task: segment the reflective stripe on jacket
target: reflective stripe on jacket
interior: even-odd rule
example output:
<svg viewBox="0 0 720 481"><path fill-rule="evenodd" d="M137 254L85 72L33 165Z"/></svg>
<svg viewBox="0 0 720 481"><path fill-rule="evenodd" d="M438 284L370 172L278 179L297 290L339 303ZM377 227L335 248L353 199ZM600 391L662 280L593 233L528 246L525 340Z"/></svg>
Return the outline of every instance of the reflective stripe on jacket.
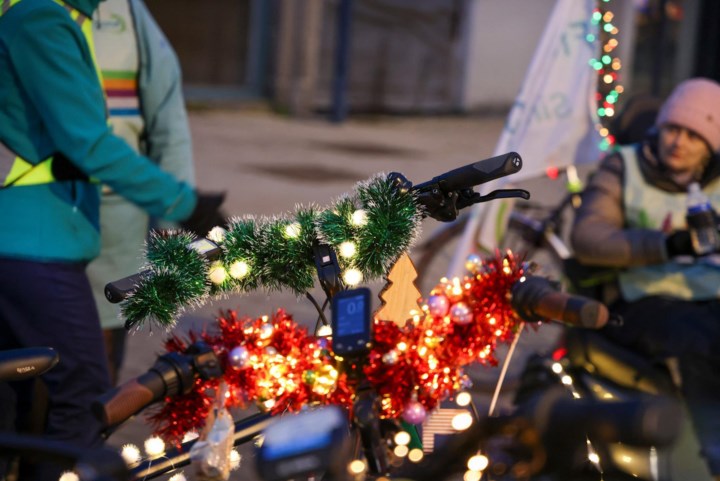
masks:
<svg viewBox="0 0 720 481"><path fill-rule="evenodd" d="M3 181L0 188L5 188L13 186L24 186L50 183L59 180L67 180L68 176L61 179L55 174L59 169L65 172L72 172L71 178L79 180L87 180L87 176L85 176L69 165L66 158L53 155L35 164L22 158L0 143L0 177ZM70 16L80 28L87 41L94 61L95 58L91 24L89 17L61 0L53 0L65 8ZM0 9L0 17L4 14L13 6L17 4L22 0L3 0ZM96 70L100 79L100 71L95 60ZM62 166L56 165L62 162Z"/></svg>

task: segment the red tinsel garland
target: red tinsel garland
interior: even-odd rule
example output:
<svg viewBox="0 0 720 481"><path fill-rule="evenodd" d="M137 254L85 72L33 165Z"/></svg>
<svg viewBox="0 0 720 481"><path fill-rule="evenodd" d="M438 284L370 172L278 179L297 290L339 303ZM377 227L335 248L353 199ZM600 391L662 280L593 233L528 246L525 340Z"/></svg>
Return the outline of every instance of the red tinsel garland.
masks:
<svg viewBox="0 0 720 481"><path fill-rule="evenodd" d="M510 306L510 289L525 274L522 264L509 252L503 256L469 262L471 273L463 279L440 284L433 291L421 315L402 329L392 322L375 321L373 346L362 372L380 397L382 414L387 417L397 418L410 406L420 404L428 412L464 386L463 366L473 362L497 365L493 352L498 342L512 341L521 321ZM228 387L227 408L244 407L251 402L270 412L298 411L305 405L334 404L352 408L353 389L332 353L328 339L312 337L282 309L271 318L239 318L233 310L218 318L218 332L188 333L188 342L173 336L166 344L167 351L184 352L193 341L202 340L211 347L223 363L223 379ZM190 394L168 398L160 410L150 417L157 434L170 441L178 442L187 431L201 429L220 380L197 380Z"/></svg>

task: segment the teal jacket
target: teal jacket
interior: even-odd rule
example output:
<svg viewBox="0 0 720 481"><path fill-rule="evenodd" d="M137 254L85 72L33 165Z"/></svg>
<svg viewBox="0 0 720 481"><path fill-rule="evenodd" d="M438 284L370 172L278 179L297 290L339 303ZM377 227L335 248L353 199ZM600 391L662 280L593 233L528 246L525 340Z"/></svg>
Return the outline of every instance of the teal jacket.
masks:
<svg viewBox="0 0 720 481"><path fill-rule="evenodd" d="M23 0L9 9L0 19L0 140L6 147L31 162L37 162L59 151L85 174L106 184L153 216L173 220L183 220L191 214L196 202L195 194L188 184L177 181L147 159L134 152L124 141L113 135L106 121L104 98L89 48L82 32L63 7L51 0ZM30 186L14 186L0 190L0 256L43 261L87 261L97 256L99 249L99 184L73 180ZM69 4L91 17L100 0L67 0Z"/></svg>

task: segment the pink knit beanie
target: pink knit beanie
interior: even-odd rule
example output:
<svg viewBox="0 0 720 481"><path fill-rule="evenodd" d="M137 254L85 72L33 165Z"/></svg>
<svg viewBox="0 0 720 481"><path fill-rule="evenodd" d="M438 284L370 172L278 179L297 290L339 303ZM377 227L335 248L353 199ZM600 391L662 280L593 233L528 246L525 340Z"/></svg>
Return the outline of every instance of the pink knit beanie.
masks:
<svg viewBox="0 0 720 481"><path fill-rule="evenodd" d="M715 152L720 152L720 84L712 80L704 78L694 78L682 82L676 87L661 108L656 121L657 126L670 123L691 129L704 138Z"/></svg>

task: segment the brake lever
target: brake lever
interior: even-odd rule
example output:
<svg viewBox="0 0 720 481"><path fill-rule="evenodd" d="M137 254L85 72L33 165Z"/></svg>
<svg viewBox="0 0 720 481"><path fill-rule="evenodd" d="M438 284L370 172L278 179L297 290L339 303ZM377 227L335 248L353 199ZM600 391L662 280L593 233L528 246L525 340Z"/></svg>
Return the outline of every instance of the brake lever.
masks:
<svg viewBox="0 0 720 481"><path fill-rule="evenodd" d="M483 196L475 192L471 189L460 190L456 204L458 210L460 210L474 204L502 198L518 198L529 199L530 195L528 191L517 189L500 189Z"/></svg>
<svg viewBox="0 0 720 481"><path fill-rule="evenodd" d="M522 189L498 189L489 193L485 195L479 195L473 203L478 203L485 202L497 199L508 198L521 198L525 200L530 199L530 195L529 191Z"/></svg>

